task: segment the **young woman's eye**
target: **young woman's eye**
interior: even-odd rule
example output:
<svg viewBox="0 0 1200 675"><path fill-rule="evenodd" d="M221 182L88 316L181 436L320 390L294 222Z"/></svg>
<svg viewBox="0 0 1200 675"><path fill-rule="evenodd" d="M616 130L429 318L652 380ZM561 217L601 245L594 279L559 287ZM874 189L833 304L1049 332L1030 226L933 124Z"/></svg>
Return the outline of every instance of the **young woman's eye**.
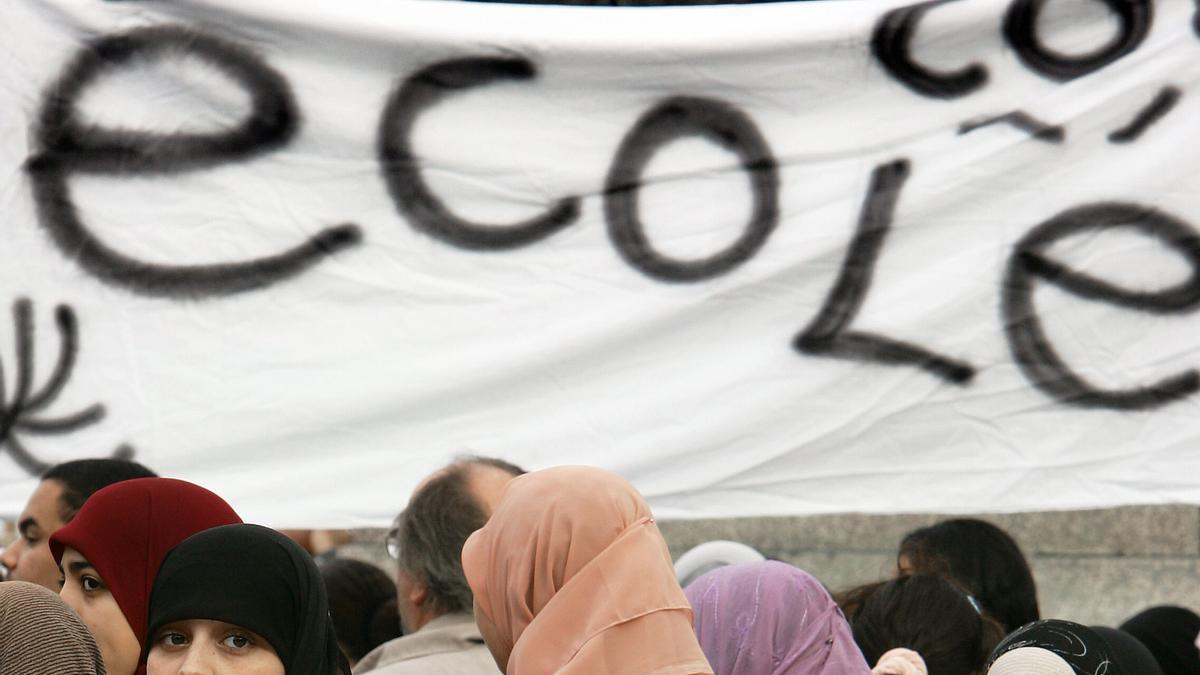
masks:
<svg viewBox="0 0 1200 675"><path fill-rule="evenodd" d="M237 650L242 650L247 648L253 644L253 640L249 637L240 633L233 633L226 636L222 642L227 647Z"/></svg>
<svg viewBox="0 0 1200 675"><path fill-rule="evenodd" d="M101 590L104 588L103 583L97 578L85 575L86 576L81 577L80 583L82 588L85 592L93 592Z"/></svg>
<svg viewBox="0 0 1200 675"><path fill-rule="evenodd" d="M183 634L176 631L167 631L158 635L157 643L166 647L178 647L187 645L187 638Z"/></svg>

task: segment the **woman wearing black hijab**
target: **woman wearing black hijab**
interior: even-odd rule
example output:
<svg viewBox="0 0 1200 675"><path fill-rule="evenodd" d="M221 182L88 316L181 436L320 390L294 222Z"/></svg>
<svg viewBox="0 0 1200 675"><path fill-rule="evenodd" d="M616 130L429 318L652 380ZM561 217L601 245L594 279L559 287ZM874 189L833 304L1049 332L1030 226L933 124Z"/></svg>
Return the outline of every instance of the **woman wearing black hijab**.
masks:
<svg viewBox="0 0 1200 675"><path fill-rule="evenodd" d="M1171 606L1161 606L1148 609L1131 618L1121 625L1121 630L1131 634L1143 643L1155 657L1165 675L1200 675L1200 616L1188 609Z"/></svg>
<svg viewBox="0 0 1200 675"><path fill-rule="evenodd" d="M1163 675L1150 652L1133 636L1116 629L1095 626L1090 627L1063 620L1042 620L1028 624L1007 636L994 650L984 671L985 675L1076 675L1085 674L1126 675Z"/></svg>
<svg viewBox="0 0 1200 675"><path fill-rule="evenodd" d="M174 675L187 667L212 664L213 671L243 675L349 675L350 669L339 649L329 613L323 579L308 553L285 536L266 527L239 524L214 528L189 537L167 554L156 577L150 604L148 630L150 641L148 665L149 675Z"/></svg>

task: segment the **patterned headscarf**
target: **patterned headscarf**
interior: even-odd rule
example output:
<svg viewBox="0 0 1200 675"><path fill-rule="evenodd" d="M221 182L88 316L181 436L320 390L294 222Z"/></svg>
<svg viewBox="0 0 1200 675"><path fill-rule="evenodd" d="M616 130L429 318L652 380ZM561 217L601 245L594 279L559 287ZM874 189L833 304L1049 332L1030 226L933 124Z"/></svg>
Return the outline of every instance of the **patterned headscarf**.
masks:
<svg viewBox="0 0 1200 675"><path fill-rule="evenodd" d="M762 561L726 566L705 574L684 590L694 610L696 632L705 654L717 675L868 675L871 670L855 643L848 623L826 589L811 575L791 565L774 561Z"/></svg>
<svg viewBox="0 0 1200 675"><path fill-rule="evenodd" d="M1090 627L1062 620L1043 620L1028 624L1008 636L994 650L985 671L989 675L1161 675L1161 671L1148 650L1130 635L1119 630L1103 627Z"/></svg>

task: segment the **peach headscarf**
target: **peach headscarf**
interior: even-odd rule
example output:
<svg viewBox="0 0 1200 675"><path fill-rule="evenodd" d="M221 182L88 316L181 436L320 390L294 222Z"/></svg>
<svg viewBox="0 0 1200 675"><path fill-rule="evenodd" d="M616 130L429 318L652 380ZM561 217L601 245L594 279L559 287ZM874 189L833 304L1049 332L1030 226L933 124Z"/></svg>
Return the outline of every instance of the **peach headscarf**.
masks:
<svg viewBox="0 0 1200 675"><path fill-rule="evenodd" d="M905 648L896 648L884 653L880 658L877 664L872 670L873 675L928 675L928 669L922 657L915 651Z"/></svg>
<svg viewBox="0 0 1200 675"><path fill-rule="evenodd" d="M496 625L499 636L511 649L507 675L579 674L638 675L695 675L712 673L693 632L691 608L675 577L671 556L644 500L628 482L613 473L591 467L557 467L514 478L486 526L469 537L462 554L463 568L479 610Z"/></svg>

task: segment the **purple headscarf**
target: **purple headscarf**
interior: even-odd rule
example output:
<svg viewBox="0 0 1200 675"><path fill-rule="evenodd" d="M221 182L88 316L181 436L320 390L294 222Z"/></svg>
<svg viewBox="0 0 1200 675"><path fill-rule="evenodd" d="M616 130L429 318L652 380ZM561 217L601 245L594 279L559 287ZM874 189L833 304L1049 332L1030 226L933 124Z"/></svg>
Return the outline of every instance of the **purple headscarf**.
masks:
<svg viewBox="0 0 1200 675"><path fill-rule="evenodd" d="M775 560L726 566L705 574L684 590L694 610L694 627L703 651L717 675L871 675L871 670L853 639L850 627L831 596L814 577L795 567Z"/></svg>

